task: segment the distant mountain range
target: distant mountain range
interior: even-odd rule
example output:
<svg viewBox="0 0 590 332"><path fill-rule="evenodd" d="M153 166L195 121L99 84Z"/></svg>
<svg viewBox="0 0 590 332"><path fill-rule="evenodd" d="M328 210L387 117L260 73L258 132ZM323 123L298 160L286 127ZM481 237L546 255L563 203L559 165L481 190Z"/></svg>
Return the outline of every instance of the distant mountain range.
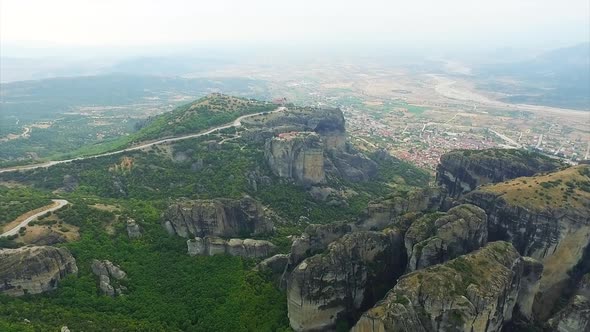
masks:
<svg viewBox="0 0 590 332"><path fill-rule="evenodd" d="M530 60L517 62L482 66L475 71L476 75L483 80L480 87L507 94L504 100L508 102L534 104L579 109L590 110L590 42L545 52ZM505 83L507 78L518 82L514 84Z"/></svg>

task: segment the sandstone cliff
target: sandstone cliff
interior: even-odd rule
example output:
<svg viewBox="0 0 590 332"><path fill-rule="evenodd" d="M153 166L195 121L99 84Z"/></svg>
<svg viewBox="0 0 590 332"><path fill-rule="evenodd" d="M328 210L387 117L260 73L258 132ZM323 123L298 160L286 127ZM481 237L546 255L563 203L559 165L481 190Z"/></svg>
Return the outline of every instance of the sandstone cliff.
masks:
<svg viewBox="0 0 590 332"><path fill-rule="evenodd" d="M307 108L300 108L275 116L264 123L265 129L260 130L255 134L250 134L255 142L265 141L265 158L269 166L275 175L293 180L304 185L311 185L326 182L326 176L330 174L352 182L367 181L377 176L377 164L372 160L354 149L351 145L346 143L346 138L344 117L341 110L336 108L321 109Z"/></svg>
<svg viewBox="0 0 590 332"><path fill-rule="evenodd" d="M268 270L271 274L275 275L279 275L283 273L289 262L290 256L289 254L277 254L273 256L265 259L255 266L254 270L259 271L264 271Z"/></svg>
<svg viewBox="0 0 590 332"><path fill-rule="evenodd" d="M590 331L590 273L584 276L579 284L575 293L566 306L553 317L549 321L549 325L554 331L563 332L572 332L581 331L585 332Z"/></svg>
<svg viewBox="0 0 590 332"><path fill-rule="evenodd" d="M288 131L308 131L318 133L322 138L327 149L340 149L344 147L345 139L345 121L344 116L341 110L337 108L314 108L308 107L306 108L299 108L291 109L287 112L278 115L268 120L264 125L265 127L278 128L284 128Z"/></svg>
<svg viewBox="0 0 590 332"><path fill-rule="evenodd" d="M36 294L55 289L59 281L69 274L76 274L78 271L75 260L67 249L44 246L36 246L34 247L26 247L15 249L4 249L0 250L0 279L2 282L0 285L0 292L12 296L20 296L26 294Z"/></svg>
<svg viewBox="0 0 590 332"><path fill-rule="evenodd" d="M534 307L535 318L543 320L547 319L557 301L570 281L569 271L579 264L583 263L590 244L590 165L580 165L552 173L526 178L520 178L498 184L486 186L465 196L461 201L478 206L485 210L488 216L489 241L502 240L511 242L522 255L530 256L543 262L544 270Z"/></svg>
<svg viewBox="0 0 590 332"><path fill-rule="evenodd" d="M321 252L327 248L329 244L345 235L349 233L354 229L352 225L348 223L338 222L322 225L314 224L309 225L299 237L295 238L292 244L290 254L290 264L294 266L300 263L305 258Z"/></svg>
<svg viewBox="0 0 590 332"><path fill-rule="evenodd" d="M458 197L473 190L478 186L489 183L494 183L525 176L531 176L535 173L553 171L563 165L557 160L546 157L540 154L521 150L512 150L490 149L488 150L456 150L443 155L437 168L436 180L439 185L447 190L450 196Z"/></svg>
<svg viewBox="0 0 590 332"><path fill-rule="evenodd" d="M387 230L382 232L361 231L345 235L329 245L326 252L304 259L290 274L287 287L288 313L291 327L296 331L304 331L328 329L334 326L337 320L354 320L363 309L368 307L382 296L387 287L391 287L396 279L403 271L404 265L403 245L401 233L396 230Z"/></svg>
<svg viewBox="0 0 590 332"><path fill-rule="evenodd" d="M412 223L405 235L405 246L409 259L407 268L409 272L444 262L475 250L483 246L487 241L487 217L484 210L472 205L464 204L451 209L446 213L433 213L424 215Z"/></svg>
<svg viewBox="0 0 590 332"><path fill-rule="evenodd" d="M331 169L329 164L328 167L328 171L343 179L353 182L367 181L377 177L378 168L377 163L363 154L356 151L350 145L346 145L346 149L331 153L328 161L334 165Z"/></svg>
<svg viewBox="0 0 590 332"><path fill-rule="evenodd" d="M142 236L141 227L132 219L128 219L130 220L127 220L126 228L128 236L130 239L134 239L141 238Z"/></svg>
<svg viewBox="0 0 590 332"><path fill-rule="evenodd" d="M286 133L268 140L265 146L265 157L267 162L274 174L280 177L292 179L303 184L315 184L325 182L324 159L324 151L322 143L318 134L311 132L295 132L293 133Z"/></svg>
<svg viewBox="0 0 590 332"><path fill-rule="evenodd" d="M367 217L363 222L364 229L382 229L393 222L399 217L407 213L427 211L435 211L440 209L444 209L448 205L445 191L439 188L429 187L412 192L407 194L390 197L369 203L367 209Z"/></svg>
<svg viewBox="0 0 590 332"><path fill-rule="evenodd" d="M421 270L403 276L385 298L372 308L364 313L352 330L356 332L375 332L396 331L405 332L448 331L483 332L500 331L504 323L511 319L514 308L520 297L527 297L530 287L521 287L522 279L528 284L530 279L525 273L525 262L511 244L506 242L493 242L476 252Z"/></svg>
<svg viewBox="0 0 590 332"><path fill-rule="evenodd" d="M101 261L94 259L91 264L91 270L98 278L98 285L102 294L113 297L121 295L128 289L125 286L120 284L120 280L126 279L127 275L120 267L115 265L110 261L107 260Z"/></svg>
<svg viewBox="0 0 590 332"><path fill-rule="evenodd" d="M231 239L227 240L217 237L208 236L204 238L196 237L197 238L187 240L187 244L188 254L192 256L199 255L206 255L211 256L221 254L227 254L232 256L236 256L252 258L265 258L273 255L277 250L276 246L269 241L249 239Z"/></svg>
<svg viewBox="0 0 590 332"><path fill-rule="evenodd" d="M240 200L225 199L197 200L183 202L171 205L162 216L162 223L170 234L176 234L185 238L197 236L202 237L207 236L240 237L269 233L273 232L273 221L278 220L275 214L253 199L247 197Z"/></svg>

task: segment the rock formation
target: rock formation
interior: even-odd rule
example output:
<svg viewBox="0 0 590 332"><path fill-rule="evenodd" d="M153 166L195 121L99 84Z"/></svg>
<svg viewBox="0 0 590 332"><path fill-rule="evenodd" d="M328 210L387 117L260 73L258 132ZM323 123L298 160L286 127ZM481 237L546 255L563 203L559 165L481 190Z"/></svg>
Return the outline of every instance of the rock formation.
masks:
<svg viewBox="0 0 590 332"><path fill-rule="evenodd" d="M336 222L334 223L321 225L317 224L310 224L299 237L295 238L291 246L290 263L293 267L301 262L305 258L325 250L329 244L347 234L351 232L353 228L351 224L340 222Z"/></svg>
<svg viewBox="0 0 590 332"><path fill-rule="evenodd" d="M528 285L530 279L525 273L525 264L522 258L509 242L493 242L478 251L447 262L408 274L400 278L396 285L383 300L364 313L352 330L356 332L411 331L474 331L485 332L500 331L504 323L510 320L515 306L521 296L529 296L521 293L521 282L524 276Z"/></svg>
<svg viewBox="0 0 590 332"><path fill-rule="evenodd" d="M539 280L541 279L544 268L543 264L534 258L528 257L522 257L523 269L523 274L520 283L520 289L517 303L519 316L525 318L528 322L534 321L533 310L534 301L539 289L540 284Z"/></svg>
<svg viewBox="0 0 590 332"><path fill-rule="evenodd" d="M262 271L269 270L272 274L276 275L281 274L285 271L286 266L288 265L290 256L287 254L277 254L273 256L265 259L255 266L255 270Z"/></svg>
<svg viewBox="0 0 590 332"><path fill-rule="evenodd" d="M274 174L280 177L292 179L299 183L309 185L325 182L324 161L324 154L323 145L318 134L311 132L293 132L291 133L284 133L267 141L265 145L265 157L267 162Z"/></svg>
<svg viewBox="0 0 590 332"><path fill-rule="evenodd" d="M461 201L478 206L485 210L488 216L489 241L502 240L511 242L522 255L530 256L542 262L545 267L534 306L535 319L546 320L570 279L569 271L584 261L586 253L590 248L590 181L590 165L581 165L556 172L525 178L521 178L493 185L485 186L466 195Z"/></svg>
<svg viewBox="0 0 590 332"><path fill-rule="evenodd" d="M554 331L561 332L565 332L590 331L590 272L582 278L574 295L565 307L549 320L549 325Z"/></svg>
<svg viewBox="0 0 590 332"><path fill-rule="evenodd" d="M162 222L169 233L178 235L185 238L197 236L202 237L208 236L239 237L271 233L273 229L273 221L278 219L273 212L265 208L258 202L248 196L240 200L224 199L200 200L188 201L171 205L163 215Z"/></svg>
<svg viewBox="0 0 590 332"><path fill-rule="evenodd" d="M291 327L296 331L306 331L327 329L333 327L337 320L352 320L357 317L359 311L369 306L382 296L387 287L391 287L397 277L403 272L404 266L403 244L402 237L399 231L389 229L382 232L361 231L345 235L329 245L326 252L305 259L293 270L288 279L287 288L288 313Z"/></svg>
<svg viewBox="0 0 590 332"><path fill-rule="evenodd" d="M442 155L437 170L436 180L439 185L447 190L450 196L458 197L473 190L479 186L484 184L501 182L519 177L530 176L540 172L554 171L562 165L559 161L536 153L520 150L488 149L490 150L456 150Z"/></svg>
<svg viewBox="0 0 590 332"><path fill-rule="evenodd" d="M127 276L125 272L108 260L101 261L94 259L91 264L91 270L98 278L98 282L99 288L102 294L113 297L123 294L128 289L124 286L120 285L120 281L126 279Z"/></svg>
<svg viewBox="0 0 590 332"><path fill-rule="evenodd" d="M263 126L274 129L273 132L275 134L293 131L304 132L314 132L321 136L324 148L328 150L340 150L344 148L346 140L345 129L345 121L344 116L341 110L337 108L297 108L296 110L280 114L268 120Z"/></svg>
<svg viewBox="0 0 590 332"><path fill-rule="evenodd" d="M264 123L266 127L252 139L257 142L265 138L265 157L269 166L275 175L293 180L298 183L308 186L326 182L326 175L331 174L351 182L366 181L372 179L377 175L377 163L355 150L351 145L346 143L345 124L341 109L321 109L303 108L296 111L284 113Z"/></svg>
<svg viewBox="0 0 590 332"><path fill-rule="evenodd" d="M445 208L448 204L446 201L446 195L445 191L438 188L428 187L430 188L421 189L407 194L390 197L369 203L367 209L367 217L363 222L363 228L368 229L382 229L393 222L399 217L407 213L427 211L434 211Z"/></svg>
<svg viewBox="0 0 590 332"><path fill-rule="evenodd" d="M75 260L67 249L44 246L35 246L33 247L24 247L16 249L4 249L0 250L0 281L0 292L12 296L20 296L26 294L36 294L55 289L59 281L70 274L76 274L78 271Z"/></svg>
<svg viewBox="0 0 590 332"><path fill-rule="evenodd" d="M130 239L134 239L141 238L142 236L141 229L139 225L133 219L129 219L128 221L127 219L126 231L127 229L128 236Z"/></svg>
<svg viewBox="0 0 590 332"><path fill-rule="evenodd" d="M199 255L206 255L211 256L221 254L227 254L232 256L236 256L252 258L266 258L276 253L277 249L275 245L268 241L263 240L245 239L233 239L227 240L217 237L208 236L203 238L197 237L196 238L187 240L188 254L192 256Z"/></svg>
<svg viewBox="0 0 590 332"><path fill-rule="evenodd" d="M370 159L363 154L356 151L349 145L346 145L346 150L340 151L330 154L329 160L334 166L333 173L348 181L354 182L367 181L376 177L378 170L376 162Z"/></svg>
<svg viewBox="0 0 590 332"><path fill-rule="evenodd" d="M405 235L405 247L409 257L408 266L409 272L446 261L475 250L483 246L487 241L487 217L484 210L472 205L462 204L451 209L446 213L436 213L426 214L411 224Z"/></svg>

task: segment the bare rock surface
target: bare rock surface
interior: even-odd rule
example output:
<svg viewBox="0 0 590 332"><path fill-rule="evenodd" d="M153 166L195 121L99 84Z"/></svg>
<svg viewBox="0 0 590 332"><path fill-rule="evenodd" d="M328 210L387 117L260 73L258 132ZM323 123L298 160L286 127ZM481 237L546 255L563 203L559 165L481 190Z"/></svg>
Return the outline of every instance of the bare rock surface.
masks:
<svg viewBox="0 0 590 332"><path fill-rule="evenodd" d="M102 261L94 259L91 264L91 270L98 278L98 285L102 294L113 297L123 294L127 289L125 286L120 284L120 281L127 278L127 274L118 266L107 260Z"/></svg>
<svg viewBox="0 0 590 332"><path fill-rule="evenodd" d="M345 235L330 244L325 252L305 259L292 271L288 278L287 289L288 313L291 327L296 331L306 331L333 329L338 319L355 320L358 311L366 308L383 296L383 291L393 285L397 276L402 275L404 268L403 242L400 231L389 229L382 232L360 231Z"/></svg>
<svg viewBox="0 0 590 332"><path fill-rule="evenodd" d="M162 216L162 223L168 232L186 238L195 236L200 237L210 236L239 237L264 234L274 232L273 224L278 218L274 213L255 200L249 197L238 200L228 199L194 200L172 204Z"/></svg>
<svg viewBox="0 0 590 332"><path fill-rule="evenodd" d="M408 268L409 272L447 261L480 248L487 243L487 217L484 210L473 205L463 204L450 209L447 213L432 213L424 215L412 223L405 235L405 247L409 257Z"/></svg>
<svg viewBox="0 0 590 332"><path fill-rule="evenodd" d="M0 292L12 296L20 296L26 294L36 294L52 290L57 288L59 281L70 274L76 274L78 270L75 260L67 249L47 246L35 246L31 247L24 247L16 249L0 249L0 279L2 282L0 285Z"/></svg>
<svg viewBox="0 0 590 332"><path fill-rule="evenodd" d="M526 263L510 243L500 241L491 243L476 252L456 258L450 261L408 274L403 276L383 300L379 301L375 306L363 314L351 331L357 332L396 331L464 331L495 332L501 330L505 322L510 321L515 307L521 296L527 296L527 290L523 290L523 283L529 284L530 280L523 281L523 276L530 277L525 270Z"/></svg>
<svg viewBox="0 0 590 332"><path fill-rule="evenodd" d="M222 254L227 254L233 256L237 256L251 258L265 258L271 256L276 253L277 249L275 245L270 242L265 240L243 239L231 239L227 240L217 237L208 236L203 238L197 237L196 238L187 240L187 246L188 254L192 256L201 255L206 255L210 256Z"/></svg>

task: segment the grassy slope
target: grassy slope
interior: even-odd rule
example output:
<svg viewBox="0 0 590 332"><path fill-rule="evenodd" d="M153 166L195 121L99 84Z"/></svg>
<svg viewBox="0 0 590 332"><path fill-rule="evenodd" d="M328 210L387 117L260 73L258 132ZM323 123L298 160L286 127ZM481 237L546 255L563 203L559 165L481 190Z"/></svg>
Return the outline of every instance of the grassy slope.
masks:
<svg viewBox="0 0 590 332"><path fill-rule="evenodd" d="M252 261L227 256L207 257L190 257L185 254L186 248L185 240L167 235L159 224L159 211L150 204L135 200L108 200L122 207L121 216L123 220L130 214L140 222L145 235L140 240L132 241L128 239L122 222L115 222L115 235L108 235L104 227L118 218L112 213L89 208L86 200L69 197L74 205L57 213L62 221L79 226L82 236L79 241L65 245L75 255L80 272L77 277L71 276L61 283L57 291L42 295L30 296L15 299L0 295L0 331L34 330L39 331L56 331L64 324L73 330L96 331L116 330L121 331L267 331L284 329L287 325L284 295L260 275L250 272ZM109 259L120 265L128 274L128 279L125 283L129 290L125 297L111 298L98 295L95 277L90 270L90 262L94 259ZM28 324L22 323L25 318L32 322Z"/></svg>
<svg viewBox="0 0 590 332"><path fill-rule="evenodd" d="M179 107L168 113L149 119L143 128L128 136L119 138L112 141L83 147L69 156L92 155L121 149L142 142L186 134L197 133L214 126L229 123L240 116L260 112L272 111L277 106L260 101L218 94L211 94L196 101Z"/></svg>
<svg viewBox="0 0 590 332"><path fill-rule="evenodd" d="M519 178L493 185L482 187L483 190L500 194L504 199L513 204L525 206L536 209L549 207L554 208L588 208L583 205L590 201L590 165L580 165L555 172L528 177Z"/></svg>

